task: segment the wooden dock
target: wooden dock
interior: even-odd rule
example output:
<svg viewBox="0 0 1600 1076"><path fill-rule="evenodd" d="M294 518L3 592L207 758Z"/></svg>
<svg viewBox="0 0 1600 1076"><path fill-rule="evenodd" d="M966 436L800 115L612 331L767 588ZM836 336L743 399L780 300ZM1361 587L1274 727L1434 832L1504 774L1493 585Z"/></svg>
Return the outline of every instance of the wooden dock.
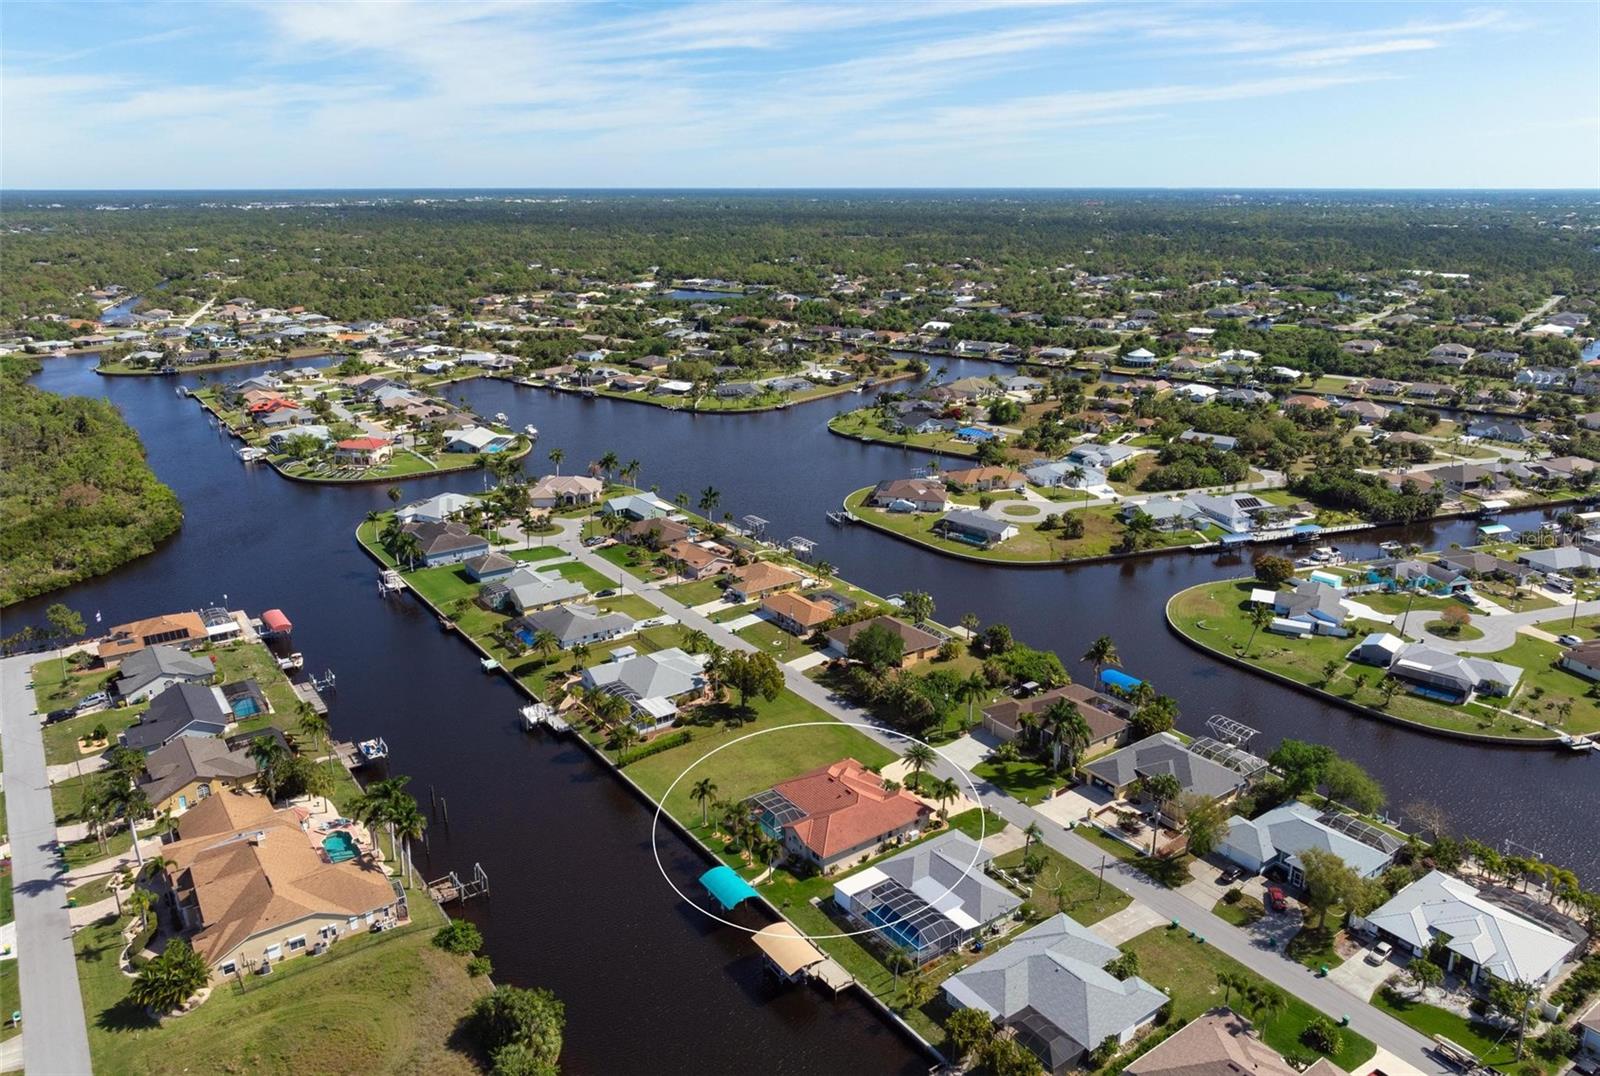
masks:
<svg viewBox="0 0 1600 1076"><path fill-rule="evenodd" d="M291 688L299 699L312 707L315 712L325 716L328 712L328 706L314 685L309 682L301 681L291 681Z"/></svg>

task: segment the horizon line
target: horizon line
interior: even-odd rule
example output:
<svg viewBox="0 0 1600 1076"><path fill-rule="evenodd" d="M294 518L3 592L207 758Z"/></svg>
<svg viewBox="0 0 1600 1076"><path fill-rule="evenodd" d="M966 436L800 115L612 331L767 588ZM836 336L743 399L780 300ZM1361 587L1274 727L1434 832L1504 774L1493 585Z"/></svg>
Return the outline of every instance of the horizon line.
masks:
<svg viewBox="0 0 1600 1076"><path fill-rule="evenodd" d="M1567 193L1600 195L1600 187L1553 186L1479 187L1388 186L1239 186L1217 185L1164 186L1117 185L1055 186L765 186L750 187L680 186L500 186L488 184L472 186L390 186L134 187L0 187L0 196L27 194L125 194L399 192L432 191L459 192L503 192L708 193L881 192L941 193L946 192L1005 192L1060 193L1117 191L1122 192L1375 193Z"/></svg>

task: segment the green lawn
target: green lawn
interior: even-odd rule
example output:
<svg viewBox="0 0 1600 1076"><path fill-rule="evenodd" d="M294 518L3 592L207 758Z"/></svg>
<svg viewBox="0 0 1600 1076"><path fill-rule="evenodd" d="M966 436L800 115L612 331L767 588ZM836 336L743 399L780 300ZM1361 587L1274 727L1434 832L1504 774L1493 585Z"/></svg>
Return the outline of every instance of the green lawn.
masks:
<svg viewBox="0 0 1600 1076"><path fill-rule="evenodd" d="M42 714L75 704L88 695L107 689L117 676L116 669L96 668L76 669L70 660L64 661L51 657L32 665L31 673L37 709Z"/></svg>
<svg viewBox="0 0 1600 1076"><path fill-rule="evenodd" d="M1080 924L1089 925L1125 908L1132 902L1130 897L1114 886L1102 885L1098 876L1045 845L1034 844L1029 854L1042 857L1045 864L1033 881L1027 898L1043 918L1063 911ZM993 866L1013 870L1023 862L1023 850L1019 848L995 858Z"/></svg>
<svg viewBox="0 0 1600 1076"><path fill-rule="evenodd" d="M562 557L568 555L563 549L551 546L535 546L523 549L504 550L505 554L511 558L520 562L535 562Z"/></svg>
<svg viewBox="0 0 1600 1076"><path fill-rule="evenodd" d="M1384 678L1380 670L1346 662L1345 657L1356 640L1321 635L1299 640L1252 629L1245 610L1249 591L1260 584L1252 580L1227 580L1193 587L1176 595L1169 604L1169 615L1175 627L1185 635L1205 645L1247 659L1253 665L1367 707L1378 708L1399 717L1447 729L1529 739L1551 738L1551 733L1476 702L1455 706L1431 701L1402 690L1385 703L1379 686ZM1600 727L1600 715L1590 703L1587 710L1575 706L1570 728L1579 729ZM1518 656L1483 655L1521 665L1523 643L1554 652L1554 646L1525 638L1505 653ZM1531 685L1524 684L1513 702L1528 695ZM1576 680L1568 674L1547 670L1550 675ZM1332 664L1331 679L1323 671ZM1490 700L1503 707L1506 700Z"/></svg>
<svg viewBox="0 0 1600 1076"><path fill-rule="evenodd" d="M617 585L596 570L582 563L570 562L553 566L553 570L566 579L582 583L592 594L601 590L615 588Z"/></svg>
<svg viewBox="0 0 1600 1076"><path fill-rule="evenodd" d="M722 595L722 587L717 579L705 579L692 582L676 584L662 588L661 593L687 606L693 607L719 599Z"/></svg>
<svg viewBox="0 0 1600 1076"><path fill-rule="evenodd" d="M1286 953L1292 959L1312 969L1318 969L1325 966L1331 970L1345 961L1337 954L1334 943L1338 930L1336 926L1313 927L1306 925L1288 941ZM1342 921L1344 915L1340 909L1329 910L1327 919L1329 924L1336 924Z"/></svg>
<svg viewBox="0 0 1600 1076"><path fill-rule="evenodd" d="M657 556L653 553L635 546L620 544L603 547L596 552L598 556L636 578L643 580L653 578L652 572Z"/></svg>
<svg viewBox="0 0 1600 1076"><path fill-rule="evenodd" d="M0 960L0 1042L22 1033L20 1028L11 1026L11 1014L20 1010L20 996L18 962L14 955L8 959Z"/></svg>
<svg viewBox="0 0 1600 1076"><path fill-rule="evenodd" d="M1172 997L1172 1026L1181 1026L1207 1010L1224 1003L1226 995L1216 978L1219 972L1231 972L1258 986L1265 982L1252 971L1203 942L1190 937L1188 931L1161 926L1138 936L1120 948L1138 955L1141 977ZM1302 1031L1320 1012L1291 995L1282 1011L1259 1024L1264 1041L1282 1053L1308 1054L1313 1052L1299 1040ZM1345 1070L1353 1071L1377 1052L1373 1043L1348 1028L1341 1028L1342 1046L1330 1060ZM1328 1014L1336 1023L1341 1014Z"/></svg>
<svg viewBox="0 0 1600 1076"><path fill-rule="evenodd" d="M849 494L845 503L855 516L867 525L909 538L929 547L956 553L981 560L1046 563L1107 555L1121 546L1125 531L1114 506L1107 506L1073 510L1072 515L1084 523L1084 534L1069 540L1060 536L1060 531L1041 531L1036 523L1024 520L1012 520L1018 527L1019 535L985 550L962 542L948 540L933 533L934 524L942 517L940 513L893 513L863 506L870 487ZM1193 531L1154 534L1149 549L1193 545L1205 540L1205 536Z"/></svg>
<svg viewBox="0 0 1600 1076"><path fill-rule="evenodd" d="M730 727L720 721L710 726L694 726L693 742L631 763L626 773L658 801L678 774L690 771L665 802L666 809L678 818L698 824L701 812L688 795L694 782L707 776L717 785L717 798L734 801L771 787L776 782L850 756L872 768L891 762L897 755L858 730L835 721L786 689L774 701L752 700L755 718ZM700 764L712 750L754 732L802 722L819 722L817 726L770 732L728 747Z"/></svg>
<svg viewBox="0 0 1600 1076"><path fill-rule="evenodd" d="M660 610L645 598L635 594L621 594L612 597L598 600L593 603L596 607L605 612L618 612L639 620L660 616Z"/></svg>
<svg viewBox="0 0 1600 1076"><path fill-rule="evenodd" d="M1600 729L1600 703L1588 694L1594 684L1560 667L1557 663L1565 649L1561 644L1547 642L1519 633L1511 647L1484 656L1491 660L1513 664L1523 669L1522 685L1510 701L1498 700L1502 706L1552 724L1569 732L1592 732ZM1567 631L1568 621L1558 620L1541 625L1542 629L1554 635ZM1565 719L1563 707L1571 708Z"/></svg>
<svg viewBox="0 0 1600 1076"><path fill-rule="evenodd" d="M136 706L87 714L43 727L43 738L47 765L57 765L91 758L103 752L105 747L85 754L79 750L80 737L92 733L97 727L104 725L114 745L117 733L131 726L147 707L147 703Z"/></svg>
<svg viewBox="0 0 1600 1076"><path fill-rule="evenodd" d="M835 416L829 423L829 429L852 437L893 446L925 450L960 457L974 457L977 453L976 445L961 440L950 433L942 432L924 434L891 432L878 421L877 412L870 407Z"/></svg>
<svg viewBox="0 0 1600 1076"><path fill-rule="evenodd" d="M1242 896L1240 900L1231 904L1221 899L1211 908L1214 915L1236 927L1245 928L1259 921L1265 914L1265 910L1260 901L1248 896Z"/></svg>
<svg viewBox="0 0 1600 1076"><path fill-rule="evenodd" d="M1429 1037L1442 1035L1476 1054L1481 1062L1508 1073L1521 1064L1532 1064L1547 1072L1554 1071L1554 1065L1545 1062L1530 1048L1521 1062L1515 1059L1515 1034L1511 1033L1502 1040L1500 1031L1488 1025L1468 1020L1452 1012L1433 1006L1408 1000L1386 989L1380 989L1372 999L1372 1004Z"/></svg>
<svg viewBox="0 0 1600 1076"><path fill-rule="evenodd" d="M464 961L430 945L431 934L444 920L429 900L415 894L411 903L417 922L409 928L378 935L351 935L339 941L328 954L282 962L269 977L223 985L195 1012L160 1027L125 1000L130 981L115 965L121 941L114 922L100 921L76 935L80 986L89 1020L91 1054L97 1071L160 1073L207 1072L299 1073L303 1072L354 1073L409 1071L470 1074L479 1071L470 1057L453 1047L457 1022L489 985L465 974Z"/></svg>
<svg viewBox="0 0 1600 1076"><path fill-rule="evenodd" d="M1025 758L1010 762L988 760L980 763L972 769L974 777L993 784L1025 804L1033 805L1047 798L1052 791L1063 784L1063 776L1051 772L1048 766L1041 762Z"/></svg>
<svg viewBox="0 0 1600 1076"><path fill-rule="evenodd" d="M1176 888L1191 880L1190 866L1193 860L1186 854L1160 859L1139 853L1120 841L1107 835L1094 826L1078 826L1073 832L1101 848L1113 856L1130 864L1152 879L1170 888Z"/></svg>
<svg viewBox="0 0 1600 1076"><path fill-rule="evenodd" d="M803 641L774 624L764 620L740 630L735 634L772 656L781 663L802 657L813 652Z"/></svg>

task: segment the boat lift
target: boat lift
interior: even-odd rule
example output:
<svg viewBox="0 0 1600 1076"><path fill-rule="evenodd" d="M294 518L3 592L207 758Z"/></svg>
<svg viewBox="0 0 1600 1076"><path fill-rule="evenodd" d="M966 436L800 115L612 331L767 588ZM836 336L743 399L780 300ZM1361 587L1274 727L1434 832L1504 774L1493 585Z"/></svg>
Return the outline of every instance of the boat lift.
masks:
<svg viewBox="0 0 1600 1076"><path fill-rule="evenodd" d="M471 879L464 882L456 871L452 871L440 878L426 883L426 890L431 898L441 905L456 901L464 902L478 895L488 896L490 891L487 875L480 863L475 862Z"/></svg>
<svg viewBox="0 0 1600 1076"><path fill-rule="evenodd" d="M755 515L745 515L741 520L746 536L759 541L764 539L765 530L770 521Z"/></svg>
<svg viewBox="0 0 1600 1076"><path fill-rule="evenodd" d="M807 559L815 552L816 542L802 536L792 536L783 544L802 559Z"/></svg>

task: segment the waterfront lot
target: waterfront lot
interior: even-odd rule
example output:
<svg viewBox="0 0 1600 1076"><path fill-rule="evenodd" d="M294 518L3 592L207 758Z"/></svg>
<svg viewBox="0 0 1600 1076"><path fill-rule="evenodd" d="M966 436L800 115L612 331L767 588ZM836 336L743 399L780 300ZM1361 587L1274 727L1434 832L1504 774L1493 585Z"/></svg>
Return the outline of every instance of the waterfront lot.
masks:
<svg viewBox="0 0 1600 1076"><path fill-rule="evenodd" d="M1018 536L991 548L982 549L966 543L948 540L933 533L933 526L942 517L936 513L893 513L863 506L870 489L863 489L850 494L845 503L847 508L866 524L913 540L929 547L982 560L1047 562L1102 556L1114 552L1121 546L1126 529L1112 506L1073 510L1072 515L1084 522L1084 533L1080 538L1066 539L1057 531L1042 531L1035 522L1012 518L1019 529ZM1149 549L1198 544L1208 539L1194 530L1173 533L1153 532Z"/></svg>
<svg viewBox="0 0 1600 1076"><path fill-rule="evenodd" d="M1524 739L1549 738L1555 734L1478 702L1455 706L1435 702L1401 691L1385 702L1380 686L1384 677L1380 669L1346 662L1345 656L1359 640L1363 622L1380 631L1383 625L1355 620L1355 635L1342 639L1324 635L1295 640L1252 629L1245 606L1251 590L1261 584L1251 580L1229 580L1191 588L1174 597L1168 609L1173 625L1185 636L1266 670L1366 707L1380 709L1394 716L1445 729ZM1575 707L1567 728L1575 732L1600 728L1600 710L1591 702ZM1505 652L1481 655L1492 660L1523 664L1530 646L1556 647L1526 638ZM1539 685L1528 680L1510 702L1512 708L1532 702L1532 690ZM1541 679L1546 673L1578 682L1573 675L1548 668L1542 672L1524 665L1525 678ZM1506 700L1492 700L1495 705L1506 706ZM1366 594L1355 600L1366 602Z"/></svg>

